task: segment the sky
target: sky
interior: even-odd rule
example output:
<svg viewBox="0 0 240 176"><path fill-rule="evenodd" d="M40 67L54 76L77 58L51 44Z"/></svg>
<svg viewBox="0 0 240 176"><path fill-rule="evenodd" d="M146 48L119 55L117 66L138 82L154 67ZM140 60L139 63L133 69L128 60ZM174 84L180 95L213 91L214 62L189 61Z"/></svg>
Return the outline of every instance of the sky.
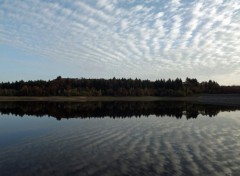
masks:
<svg viewBox="0 0 240 176"><path fill-rule="evenodd" d="M214 80L223 85L240 85L240 0L235 0L0 0L0 82L22 80L54 79L58 76L77 78L85 77L90 78L137 78L154 80L164 78L181 78L185 81L185 77L196 78L200 81Z"/></svg>

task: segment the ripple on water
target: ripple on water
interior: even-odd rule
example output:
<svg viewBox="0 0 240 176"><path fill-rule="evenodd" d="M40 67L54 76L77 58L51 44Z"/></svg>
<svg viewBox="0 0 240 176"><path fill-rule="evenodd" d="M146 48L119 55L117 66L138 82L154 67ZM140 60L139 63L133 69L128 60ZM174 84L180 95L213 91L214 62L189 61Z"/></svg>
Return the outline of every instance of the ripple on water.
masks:
<svg viewBox="0 0 240 176"><path fill-rule="evenodd" d="M93 175L180 175L238 175L240 172L240 157L239 153L240 143L240 123L234 123L233 117L227 119L223 117L214 117L209 122L208 118L199 116L199 119L189 120L183 119L179 120L166 117L161 118L153 116L139 118L113 119L108 118L100 119L76 119L72 121L62 121L48 133L38 137L27 140L23 143L0 150L0 170L3 175L18 175L15 173L20 173L24 175L46 175L50 174L55 175Z"/></svg>

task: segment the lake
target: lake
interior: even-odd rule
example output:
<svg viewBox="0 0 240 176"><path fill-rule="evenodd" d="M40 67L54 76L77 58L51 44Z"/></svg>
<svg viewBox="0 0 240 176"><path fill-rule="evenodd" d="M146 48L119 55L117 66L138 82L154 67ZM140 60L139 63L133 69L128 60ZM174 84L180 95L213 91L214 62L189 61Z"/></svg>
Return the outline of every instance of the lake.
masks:
<svg viewBox="0 0 240 176"><path fill-rule="evenodd" d="M9 176L55 175L59 176L74 175L137 175L145 176L153 175L186 176L194 175L239 176L240 172L240 107L199 104L192 102L0 102L0 176Z"/></svg>

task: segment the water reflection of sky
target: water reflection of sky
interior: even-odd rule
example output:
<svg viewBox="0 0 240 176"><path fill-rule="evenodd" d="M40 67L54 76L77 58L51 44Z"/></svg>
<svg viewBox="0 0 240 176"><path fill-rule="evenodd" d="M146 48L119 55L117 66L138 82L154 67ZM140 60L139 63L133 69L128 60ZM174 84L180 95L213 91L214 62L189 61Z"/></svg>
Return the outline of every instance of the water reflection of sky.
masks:
<svg viewBox="0 0 240 176"><path fill-rule="evenodd" d="M233 112L222 112L214 117L203 116L199 115L197 119L186 120L186 118L178 119L170 117L166 117L160 118L153 116L138 118L113 119L108 117L100 119L64 119L60 121L48 117L38 118L31 116L18 117L2 115L0 118L0 175L80 175L157 175L238 175L240 171L240 111Z"/></svg>

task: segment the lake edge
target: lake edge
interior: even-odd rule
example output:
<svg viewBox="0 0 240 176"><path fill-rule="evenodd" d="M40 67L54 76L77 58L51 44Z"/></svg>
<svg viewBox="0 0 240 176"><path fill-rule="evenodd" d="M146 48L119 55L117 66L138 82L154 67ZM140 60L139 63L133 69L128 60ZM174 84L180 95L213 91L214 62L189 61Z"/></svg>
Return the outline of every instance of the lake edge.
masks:
<svg viewBox="0 0 240 176"><path fill-rule="evenodd" d="M25 96L0 96L0 102L13 101L44 101L55 102L53 101L60 102L77 102L98 101L184 101L201 103L208 104L225 105L236 106L240 106L240 95L238 94L205 94L201 95L197 95L185 97L160 97L152 96L132 97L128 96L124 97L102 96L101 97L81 96L69 96L71 97L65 96L51 96L43 97L31 96L33 97Z"/></svg>

